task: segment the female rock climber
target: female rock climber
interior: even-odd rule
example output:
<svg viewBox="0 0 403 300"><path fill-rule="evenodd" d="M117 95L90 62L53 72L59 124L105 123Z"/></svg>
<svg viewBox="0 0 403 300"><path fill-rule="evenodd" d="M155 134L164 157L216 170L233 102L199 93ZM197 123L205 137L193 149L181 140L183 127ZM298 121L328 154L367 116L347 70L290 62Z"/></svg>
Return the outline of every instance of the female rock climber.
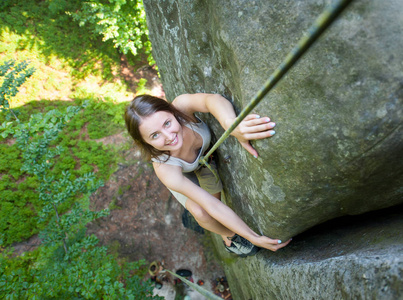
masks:
<svg viewBox="0 0 403 300"><path fill-rule="evenodd" d="M159 98L148 95L137 96L127 107L125 113L125 122L129 133L148 159L151 159L156 175L175 197L194 217L200 226L217 234L221 235L226 250L241 256L255 255L260 247L275 251L287 245L290 241L283 243L279 240L257 234L230 208L220 201L222 185L208 168L199 165L199 159L206 151L209 146L211 136L208 126L193 114L197 112L211 113L219 122L225 130L233 123L236 117L232 104L225 98L217 94L207 94L200 93L180 95L171 103ZM273 129L275 125L268 117L261 117L255 114L249 114L235 129L232 134L249 153L256 157L259 153L250 145L249 140L262 139L275 135Z"/></svg>

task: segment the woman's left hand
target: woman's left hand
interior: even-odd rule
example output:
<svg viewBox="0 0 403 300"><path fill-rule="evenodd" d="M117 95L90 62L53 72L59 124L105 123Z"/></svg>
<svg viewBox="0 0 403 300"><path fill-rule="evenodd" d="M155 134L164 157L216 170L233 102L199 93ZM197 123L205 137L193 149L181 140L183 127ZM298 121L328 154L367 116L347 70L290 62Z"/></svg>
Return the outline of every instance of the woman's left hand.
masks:
<svg viewBox="0 0 403 300"><path fill-rule="evenodd" d="M267 117L261 117L256 114L250 114L244 118L231 134L236 137L242 146L252 155L257 158L258 154L256 150L252 147L249 141L254 140L267 138L272 136L276 133L273 129L276 124ZM235 119L231 120L226 120L227 128L233 123Z"/></svg>

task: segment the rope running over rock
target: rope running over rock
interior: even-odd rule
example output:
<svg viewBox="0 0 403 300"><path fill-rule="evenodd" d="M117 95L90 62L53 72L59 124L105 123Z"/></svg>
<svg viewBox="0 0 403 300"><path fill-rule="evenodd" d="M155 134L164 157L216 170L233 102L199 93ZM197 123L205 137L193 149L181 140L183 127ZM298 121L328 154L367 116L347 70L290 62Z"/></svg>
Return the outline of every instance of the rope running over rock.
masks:
<svg viewBox="0 0 403 300"><path fill-rule="evenodd" d="M241 112L230 127L226 130L220 138L213 146L208 153L199 159L199 163L207 166L211 170L218 180L218 176L208 163L207 159L219 146L222 143L228 138L231 133L239 124L260 102L263 98L280 80L288 71L301 57L312 45L319 37L332 23L353 0L340 0L329 5L321 15L317 18L315 22L308 30L307 34L301 38L297 44L289 53L284 60L271 75L261 89Z"/></svg>

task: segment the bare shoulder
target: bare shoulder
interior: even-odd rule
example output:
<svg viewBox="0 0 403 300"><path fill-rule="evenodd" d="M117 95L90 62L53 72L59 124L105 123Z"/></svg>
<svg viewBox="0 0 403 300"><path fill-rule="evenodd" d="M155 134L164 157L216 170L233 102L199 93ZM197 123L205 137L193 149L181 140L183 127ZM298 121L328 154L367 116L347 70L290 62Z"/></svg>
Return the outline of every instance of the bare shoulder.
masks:
<svg viewBox="0 0 403 300"><path fill-rule="evenodd" d="M214 95L213 94L199 93L196 94L183 94L175 98L173 102L172 103L176 108L186 114L191 115L196 112L204 112L202 113L208 112L208 110L206 104L208 98Z"/></svg>
<svg viewBox="0 0 403 300"><path fill-rule="evenodd" d="M191 199L206 209L206 205L212 201L219 201L215 198L210 196L210 194L194 183L189 179L182 174L182 168L178 166L174 166L161 163L154 162L153 165L156 173L158 177L161 181L166 187L183 195Z"/></svg>
<svg viewBox="0 0 403 300"><path fill-rule="evenodd" d="M156 174L163 184L169 188L174 189L176 185L180 184L180 183L184 178L181 167L166 164L157 162L153 162L153 167Z"/></svg>

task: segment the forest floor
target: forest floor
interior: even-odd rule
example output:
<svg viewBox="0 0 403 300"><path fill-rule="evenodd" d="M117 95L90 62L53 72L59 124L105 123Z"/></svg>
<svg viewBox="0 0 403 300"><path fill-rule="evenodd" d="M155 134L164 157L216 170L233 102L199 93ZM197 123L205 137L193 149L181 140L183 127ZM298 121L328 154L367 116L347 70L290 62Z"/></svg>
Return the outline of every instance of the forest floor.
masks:
<svg viewBox="0 0 403 300"><path fill-rule="evenodd" d="M174 272L180 269L191 270L192 278L196 284L201 279L204 283L203 287L213 292L215 287L216 279L223 277L224 273L214 253L210 233L201 234L184 227L182 223L182 214L184 209L175 199L155 175L151 164L141 160L139 151L134 148L123 150L124 163L119 164L119 168L104 185L91 198L91 204L95 210L111 208L110 215L94 222L88 226L88 234L94 233L100 240L102 244L107 245L120 256L132 261L144 259L150 263L154 261L163 262L164 267ZM171 275L168 282L163 281L163 288L154 291L167 299L175 299L175 291L179 288L174 284L174 279ZM103 140L103 142L117 144L125 142L125 137L122 133ZM192 295L190 299L205 299L189 289L185 293Z"/></svg>
<svg viewBox="0 0 403 300"><path fill-rule="evenodd" d="M91 209L96 210L108 208L112 211L109 216L99 219L88 225L88 234L94 234L99 238L101 245L107 245L111 253L117 254L121 258L131 261L137 261L144 258L148 263L156 261L162 263L165 268L175 272L181 269L192 271L192 280L196 283L201 279L204 288L220 296L225 296L217 291L218 280L226 277L215 252L210 233L201 234L185 227L182 223L182 214L184 209L175 199L155 175L151 164L142 160L139 151L132 145L131 140L127 133L123 132L97 140L106 145L112 145L122 160L117 169L105 184L92 195L90 201ZM128 84L130 90L135 93L138 87L138 83L141 78L147 79L146 90L152 95L165 98L165 94L155 69L146 65L136 69L128 64L122 55L120 75ZM154 288L154 293L163 297L168 300L181 299L186 295L195 300L206 299L195 291L182 284L177 284L173 276L166 276L161 289ZM41 242L36 234L26 241L14 244L15 254L20 256L23 252L35 249ZM231 299L226 291L226 299Z"/></svg>

